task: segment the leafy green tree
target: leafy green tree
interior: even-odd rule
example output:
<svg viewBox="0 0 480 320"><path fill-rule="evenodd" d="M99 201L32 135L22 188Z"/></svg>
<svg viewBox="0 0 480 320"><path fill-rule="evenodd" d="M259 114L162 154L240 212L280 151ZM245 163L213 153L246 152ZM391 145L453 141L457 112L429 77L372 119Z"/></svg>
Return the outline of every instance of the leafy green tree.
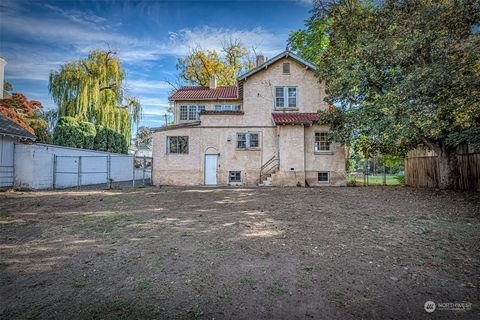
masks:
<svg viewBox="0 0 480 320"><path fill-rule="evenodd" d="M321 53L328 47L329 39L327 32L331 26L331 21L315 15L305 21L305 29L297 30L290 33L288 42L290 49L296 52L305 59L317 65L320 64Z"/></svg>
<svg viewBox="0 0 480 320"><path fill-rule="evenodd" d="M124 88L123 81L125 77L125 73L115 52L111 51L92 50L87 58L69 62L62 66L59 71L51 72L49 83L50 94L58 107L59 116L67 116L76 117L82 121L86 121L104 126L119 131L129 142L131 133L131 115L137 123L141 113L141 106L136 98L126 99L127 108L123 107L124 95Z"/></svg>
<svg viewBox="0 0 480 320"><path fill-rule="evenodd" d="M439 160L440 188L456 188L458 184L457 147L459 143L475 142L480 124L480 38L478 30L480 12L478 0L447 0L443 1L425 0L396 0L374 1L340 0L331 2L326 7L317 3L314 18L329 22L329 26L325 32L329 39L327 49L318 50L318 76L327 83L328 102L340 107L344 114L345 125L333 128L335 136L361 138L366 154L381 151L385 153L404 152L423 143L437 153ZM299 47L298 52L305 55L306 50ZM304 46L312 46L307 40Z"/></svg>
<svg viewBox="0 0 480 320"><path fill-rule="evenodd" d="M52 143L52 136L48 130L48 122L45 120L41 118L34 118L29 120L29 124L31 128L35 131L36 138L36 142L39 143L45 143L49 144Z"/></svg>

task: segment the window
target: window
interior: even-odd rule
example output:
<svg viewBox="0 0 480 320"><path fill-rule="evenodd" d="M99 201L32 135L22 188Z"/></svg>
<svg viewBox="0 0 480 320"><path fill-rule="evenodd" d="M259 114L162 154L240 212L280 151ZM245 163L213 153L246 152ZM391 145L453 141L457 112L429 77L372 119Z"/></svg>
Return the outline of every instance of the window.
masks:
<svg viewBox="0 0 480 320"><path fill-rule="evenodd" d="M289 74L290 72L290 63L283 63L283 74Z"/></svg>
<svg viewBox="0 0 480 320"><path fill-rule="evenodd" d="M254 149L259 148L259 133L237 133L237 149Z"/></svg>
<svg viewBox="0 0 480 320"><path fill-rule="evenodd" d="M284 88L282 87L277 87L275 88L276 96L275 107L278 108L285 106L284 105Z"/></svg>
<svg viewBox="0 0 480 320"><path fill-rule="evenodd" d="M215 111L236 111L241 110L241 105L233 105L227 104L225 105L215 105Z"/></svg>
<svg viewBox="0 0 480 320"><path fill-rule="evenodd" d="M318 182L329 182L329 172L327 171L323 172L318 172Z"/></svg>
<svg viewBox="0 0 480 320"><path fill-rule="evenodd" d="M296 88L288 88L288 107L295 108L297 104L297 95Z"/></svg>
<svg viewBox="0 0 480 320"><path fill-rule="evenodd" d="M188 120L188 106L180 106L180 120Z"/></svg>
<svg viewBox="0 0 480 320"><path fill-rule="evenodd" d="M296 108L297 106L297 88L295 87L276 87L275 90L275 107L278 108Z"/></svg>
<svg viewBox="0 0 480 320"><path fill-rule="evenodd" d="M328 133L326 132L316 132L315 135L315 152L330 152L331 150L331 142L327 139L328 135Z"/></svg>
<svg viewBox="0 0 480 320"><path fill-rule="evenodd" d="M199 118L199 114L202 110L206 110L204 105L191 105L187 106L184 105L180 106L180 120L198 120Z"/></svg>
<svg viewBox="0 0 480 320"><path fill-rule="evenodd" d="M188 154L189 142L189 137L187 136L167 136L167 154Z"/></svg>
<svg viewBox="0 0 480 320"><path fill-rule="evenodd" d="M240 149L245 149L247 148L246 139L247 134L243 133L238 133L237 136L237 148Z"/></svg>
<svg viewBox="0 0 480 320"><path fill-rule="evenodd" d="M229 182L241 182L241 171L229 171Z"/></svg>

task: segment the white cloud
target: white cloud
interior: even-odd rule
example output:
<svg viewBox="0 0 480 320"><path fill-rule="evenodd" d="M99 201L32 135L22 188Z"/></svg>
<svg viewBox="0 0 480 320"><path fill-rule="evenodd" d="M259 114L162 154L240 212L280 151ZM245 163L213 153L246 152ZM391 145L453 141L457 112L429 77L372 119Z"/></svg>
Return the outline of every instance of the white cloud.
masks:
<svg viewBox="0 0 480 320"><path fill-rule="evenodd" d="M138 92L146 91L159 90L169 90L172 88L171 87L167 82L163 81L159 81L139 80L128 80L126 83L127 87L133 91Z"/></svg>
<svg viewBox="0 0 480 320"><path fill-rule="evenodd" d="M61 15L67 19L73 22L85 25L92 28L101 30L109 28L108 24L109 20L105 18L99 16L88 10L84 12L76 10L64 10L56 6L48 4L46 4L43 6Z"/></svg>
<svg viewBox="0 0 480 320"><path fill-rule="evenodd" d="M178 52L178 54L185 54L189 47L198 46L204 49L215 50L220 51L223 41L231 39L239 40L248 48L255 48L259 51L265 54L277 54L285 48L285 43L288 33L273 33L262 28L258 27L250 29L241 29L219 28L208 26L201 26L194 28L187 28L174 32L170 32L170 45L173 52Z"/></svg>

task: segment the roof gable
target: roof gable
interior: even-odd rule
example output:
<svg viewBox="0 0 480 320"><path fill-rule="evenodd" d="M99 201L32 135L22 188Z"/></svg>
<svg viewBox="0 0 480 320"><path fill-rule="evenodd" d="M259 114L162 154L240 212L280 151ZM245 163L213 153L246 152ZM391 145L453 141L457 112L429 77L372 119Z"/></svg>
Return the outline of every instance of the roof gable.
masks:
<svg viewBox="0 0 480 320"><path fill-rule="evenodd" d="M242 75L238 76L238 81L245 80L249 77L258 72L264 69L283 58L288 57L294 60L308 68L315 70L317 69L315 65L303 59L297 55L287 50L270 59L266 61L262 64L261 65L254 68Z"/></svg>

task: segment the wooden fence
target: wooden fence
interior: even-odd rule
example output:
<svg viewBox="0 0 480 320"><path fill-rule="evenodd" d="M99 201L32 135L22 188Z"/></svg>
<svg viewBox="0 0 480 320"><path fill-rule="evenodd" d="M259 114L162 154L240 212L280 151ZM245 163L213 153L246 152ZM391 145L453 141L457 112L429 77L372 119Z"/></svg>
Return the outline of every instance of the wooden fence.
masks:
<svg viewBox="0 0 480 320"><path fill-rule="evenodd" d="M410 157L405 159L405 184L414 187L438 188L439 182L439 167L438 158L435 156L427 156L425 157ZM480 190L480 153L473 154L462 154L458 155L458 163L460 176L459 183L459 188L462 190Z"/></svg>

